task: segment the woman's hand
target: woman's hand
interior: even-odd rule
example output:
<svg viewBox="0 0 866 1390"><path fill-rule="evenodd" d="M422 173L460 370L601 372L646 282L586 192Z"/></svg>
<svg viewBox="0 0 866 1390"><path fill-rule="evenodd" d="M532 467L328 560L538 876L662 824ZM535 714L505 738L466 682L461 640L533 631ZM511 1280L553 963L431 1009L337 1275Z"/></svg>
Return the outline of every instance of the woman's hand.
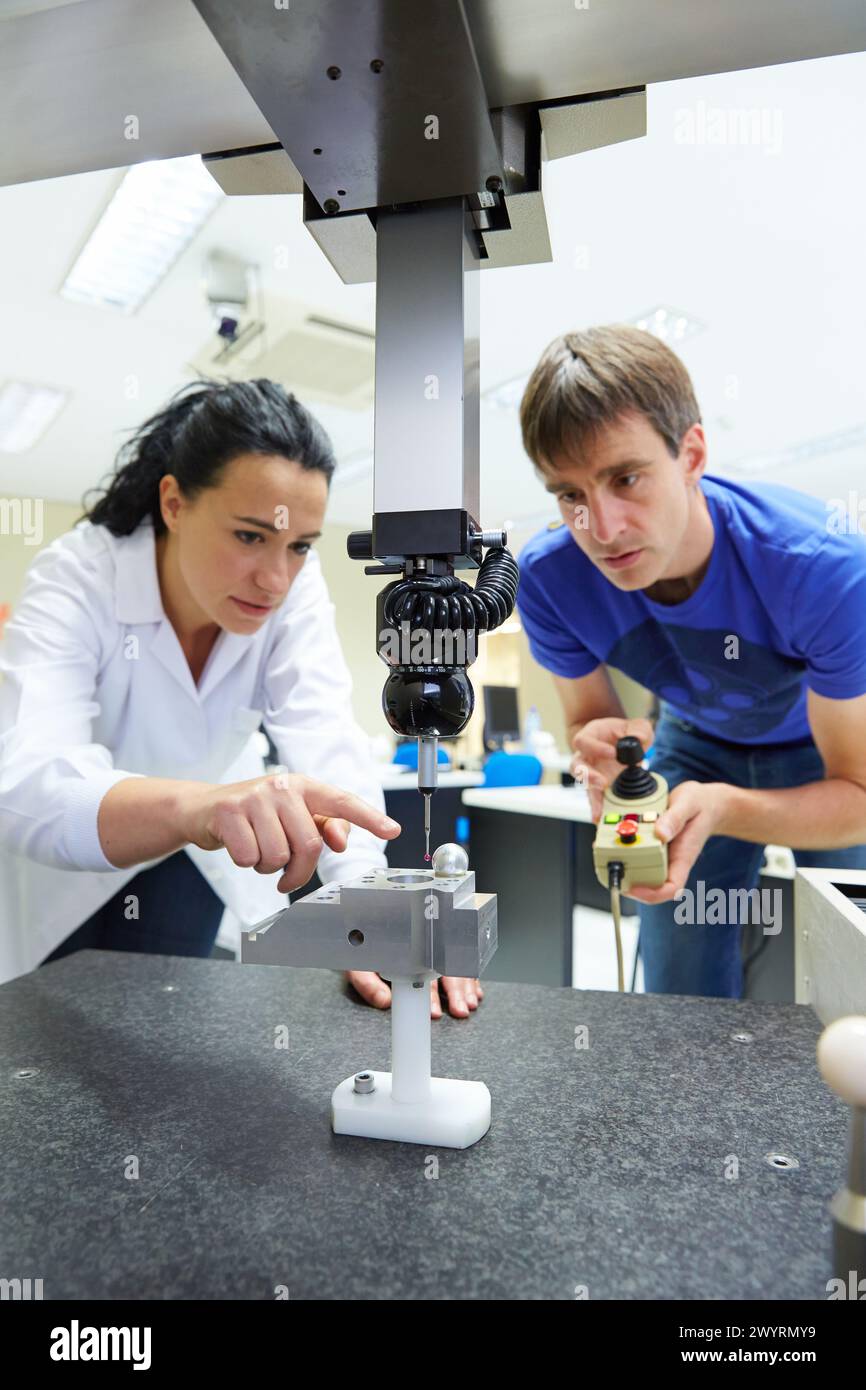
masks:
<svg viewBox="0 0 866 1390"><path fill-rule="evenodd" d="M483 997L484 992L477 979L454 977L442 977L431 982L431 1017L440 1019L442 1012L439 986L444 991L450 1013L455 1017L468 1017L469 1013L475 1010ZM350 971L345 975L348 981L366 1002L382 1010L391 1006L391 988L377 973L368 971Z"/></svg>
<svg viewBox="0 0 866 1390"><path fill-rule="evenodd" d="M648 720L607 717L588 721L575 735L572 744L575 754L571 766L571 772L577 782L586 787L590 802L592 820L597 821L601 815L604 789L624 768L616 759L616 742L627 735L637 737L645 751L651 746L654 740L653 728Z"/></svg>
<svg viewBox="0 0 866 1390"><path fill-rule="evenodd" d="M346 848L350 822L368 830L379 838L391 840L400 833L400 825L356 796L299 774L279 773L229 785L189 783L182 816L186 840L208 851L224 847L236 864L267 874L285 869L276 887L287 894L310 881L324 844L339 853Z"/></svg>

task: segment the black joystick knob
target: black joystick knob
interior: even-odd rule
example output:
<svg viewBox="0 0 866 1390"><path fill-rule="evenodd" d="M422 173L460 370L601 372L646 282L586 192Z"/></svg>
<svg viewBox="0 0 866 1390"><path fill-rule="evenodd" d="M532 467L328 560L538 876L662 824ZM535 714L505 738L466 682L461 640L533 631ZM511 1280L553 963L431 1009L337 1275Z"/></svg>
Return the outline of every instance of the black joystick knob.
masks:
<svg viewBox="0 0 866 1390"><path fill-rule="evenodd" d="M615 797L627 800L640 798L652 795L656 792L656 782L652 773L640 766L644 753L643 747L639 739L634 736L626 736L617 740L616 749L617 760L624 765L624 769L615 780L612 791Z"/></svg>
<svg viewBox="0 0 866 1390"><path fill-rule="evenodd" d="M629 767L637 765L641 762L644 756L644 751L640 740L634 736L626 736L618 739L616 746L616 755L619 762Z"/></svg>

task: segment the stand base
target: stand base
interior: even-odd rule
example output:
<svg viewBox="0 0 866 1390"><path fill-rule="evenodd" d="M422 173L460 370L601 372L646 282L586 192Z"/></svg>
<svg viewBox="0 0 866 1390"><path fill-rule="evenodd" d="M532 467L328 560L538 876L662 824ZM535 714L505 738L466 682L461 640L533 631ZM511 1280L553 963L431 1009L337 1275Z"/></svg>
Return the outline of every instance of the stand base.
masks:
<svg viewBox="0 0 866 1390"><path fill-rule="evenodd" d="M371 1072L376 1088L365 1095L354 1092L354 1076L339 1084L332 1094L331 1109L334 1133L462 1149L474 1144L488 1131L491 1118L491 1097L485 1083L431 1077L429 1096L417 1103L396 1102L391 1097L392 1074L387 1072Z"/></svg>

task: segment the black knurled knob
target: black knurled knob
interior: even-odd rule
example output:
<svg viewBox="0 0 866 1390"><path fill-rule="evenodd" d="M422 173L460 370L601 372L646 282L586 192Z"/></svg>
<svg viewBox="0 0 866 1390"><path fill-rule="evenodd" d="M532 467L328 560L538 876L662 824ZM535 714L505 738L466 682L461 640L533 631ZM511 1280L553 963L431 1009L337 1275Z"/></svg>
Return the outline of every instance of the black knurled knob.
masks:
<svg viewBox="0 0 866 1390"><path fill-rule="evenodd" d="M350 558L358 560L373 560L372 545L372 531L359 531L350 533L347 538L347 552Z"/></svg>

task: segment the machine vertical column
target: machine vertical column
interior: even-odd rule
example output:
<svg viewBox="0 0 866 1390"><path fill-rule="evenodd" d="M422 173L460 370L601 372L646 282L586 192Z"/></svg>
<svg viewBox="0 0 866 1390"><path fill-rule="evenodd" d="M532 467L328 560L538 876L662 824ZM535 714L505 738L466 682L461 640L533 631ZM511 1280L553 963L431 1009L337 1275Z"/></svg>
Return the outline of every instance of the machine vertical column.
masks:
<svg viewBox="0 0 866 1390"><path fill-rule="evenodd" d="M478 264L466 223L467 215L463 199L448 199L404 211L380 210L377 217L377 286L375 394L374 513L461 509L479 518L479 301Z"/></svg>
<svg viewBox="0 0 866 1390"><path fill-rule="evenodd" d="M413 1104L425 1101L429 1097L431 1089L431 1028L429 979L424 978L419 988L409 980L392 980L391 1024L392 1028L392 1098L397 1102Z"/></svg>

